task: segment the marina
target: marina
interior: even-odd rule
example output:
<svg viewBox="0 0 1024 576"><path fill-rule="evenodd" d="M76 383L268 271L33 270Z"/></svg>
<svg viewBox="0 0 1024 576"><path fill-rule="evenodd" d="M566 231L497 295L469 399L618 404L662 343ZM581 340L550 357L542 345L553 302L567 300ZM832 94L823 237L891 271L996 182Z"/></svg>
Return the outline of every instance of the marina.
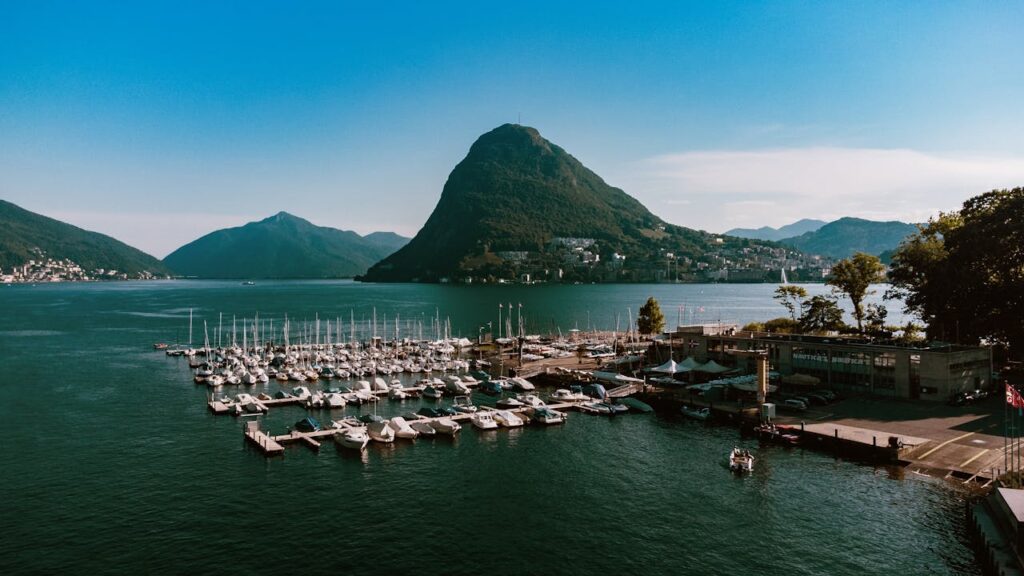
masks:
<svg viewBox="0 0 1024 576"><path fill-rule="evenodd" d="M734 407L715 402L715 417L706 425L659 406L656 394L632 393L656 412L613 417L584 413L547 398L570 386L547 381L537 361L580 367L578 357L523 362L534 391L504 391L494 397L472 386L472 405L498 408L497 399L533 394L570 417L564 424L478 430L464 416L452 415L462 432L344 448L326 432L307 439L295 424L310 415L324 425L375 412L385 418L453 405L454 392L437 401L412 396L394 401L378 390L379 401L334 408L308 408L295 399L273 399L278 390L354 387L358 378L223 385L219 391L195 382L188 359L153 350L153 342L186 340L190 307L197 325L232 309L240 318L284 301L294 303L288 317L313 317L340 297L359 310L413 317L415 309L459 310L458 317L486 317L495 298L493 290L420 286L364 286L343 282L261 282L243 289L234 282L176 282L109 285L68 285L7 291L10 304L28 312L17 319L0 319L0 342L14 360L8 367L25 378L19 385L0 387L1 405L26 407L7 416L16 456L5 465L6 486L20 494L63 494L65 519L78 526L91 526L90 518L130 514L159 500L175 502L147 532L110 522L80 533L57 554L43 554L41 543L62 538L43 521L42 509L6 507L0 521L7 533L22 535L0 544L38 550L32 566L50 571L103 569L85 550L125 542L121 563L142 570L173 558L181 566L199 568L228 543L245 551L233 561L242 569L320 571L335 565L330 556L284 547L272 556L248 554L286 527L347 525L401 527L432 535L447 504L438 494L460 494L462 515L451 538L436 538L429 550L395 542L396 553L377 559L370 543L356 539L338 545L355 571L445 570L454 556L474 565L523 564L492 546L465 545L501 516L515 519L504 543L557 565L565 555L537 543L551 540L580 551L587 571L614 566L644 572L642 558L662 554L650 530L671 531L685 542L709 533L729 533L728 542L782 530L799 536L768 542L757 552L724 543L730 556L709 555L702 547L674 544L686 553L662 555L667 571L738 571L756 560L768 574L792 572L810 555L837 566L836 575L876 573L875 565L912 573L924 562L947 574L972 574L972 554L956 527L963 519L962 497L940 480L918 477L905 467L833 456L832 450L762 444L727 421ZM641 298L636 287L579 287L590 302L559 297L560 288L535 286L501 296L532 303L533 316L553 318L563 326L586 325L586 307L624 308ZM549 515L580 522L638 552L629 558L605 559L603 542L545 522ZM265 412L235 417L211 412L211 398L270 395ZM754 290L764 290L766 314L774 306L765 287L716 287L721 306L749 302ZM736 445L755 454L754 470L743 478L729 473L726 453ZM55 378L29 359L43 356L74 364L74 379ZM60 405L65 434L32 424L32 416ZM55 473L34 476L26 472L43 456L64 463ZM833 555L831 543L840 541L864 551L854 563ZM756 508L772 509L772 515L756 526L731 522ZM426 374L380 375L412 390ZM452 317L454 338L478 329ZM927 458L935 460L974 436L944 445ZM643 287L666 300L672 287ZM700 288L685 288L680 298L697 300ZM614 314L606 314L601 328L615 329ZM925 452L965 432L935 439ZM518 368L518 359L504 355L505 369ZM584 359L583 370L596 371L598 362ZM402 303L386 309L378 303L384 298ZM637 527L638 514L649 520L644 530ZM839 527L835 517L860 528ZM446 372L430 373L444 382Z"/></svg>

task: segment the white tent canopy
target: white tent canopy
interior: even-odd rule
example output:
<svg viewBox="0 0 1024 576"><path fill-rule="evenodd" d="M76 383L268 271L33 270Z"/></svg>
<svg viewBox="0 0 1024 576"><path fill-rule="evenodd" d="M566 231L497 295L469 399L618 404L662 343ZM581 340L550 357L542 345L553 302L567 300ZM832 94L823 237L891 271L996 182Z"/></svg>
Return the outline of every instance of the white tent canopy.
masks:
<svg viewBox="0 0 1024 576"><path fill-rule="evenodd" d="M678 363L678 366L687 370L691 370L701 365L692 357L688 357Z"/></svg>
<svg viewBox="0 0 1024 576"><path fill-rule="evenodd" d="M673 359L669 359L667 362L661 365L650 370L652 372L668 374L674 374L680 371L677 364Z"/></svg>
<svg viewBox="0 0 1024 576"><path fill-rule="evenodd" d="M709 360L708 362L701 366L695 369L698 371L715 374L726 372L732 369L730 369L717 363L713 360Z"/></svg>

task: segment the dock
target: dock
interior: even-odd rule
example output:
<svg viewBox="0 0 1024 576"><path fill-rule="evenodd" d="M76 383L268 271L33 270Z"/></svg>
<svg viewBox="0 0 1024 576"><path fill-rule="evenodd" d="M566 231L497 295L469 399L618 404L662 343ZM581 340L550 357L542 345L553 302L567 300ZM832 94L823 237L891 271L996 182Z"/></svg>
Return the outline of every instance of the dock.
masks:
<svg viewBox="0 0 1024 576"><path fill-rule="evenodd" d="M284 453L284 448L280 443L260 429L259 422L250 420L245 425L243 429L246 440L261 450L265 455L270 456Z"/></svg>

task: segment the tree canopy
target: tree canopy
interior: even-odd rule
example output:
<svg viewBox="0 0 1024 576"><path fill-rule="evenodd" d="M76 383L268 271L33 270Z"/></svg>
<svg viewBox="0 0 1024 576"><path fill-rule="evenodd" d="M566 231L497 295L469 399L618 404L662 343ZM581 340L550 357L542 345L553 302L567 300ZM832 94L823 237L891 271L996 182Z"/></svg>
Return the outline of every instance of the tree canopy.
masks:
<svg viewBox="0 0 1024 576"><path fill-rule="evenodd" d="M884 281L884 272L885 268L877 256L858 252L851 257L840 261L833 266L831 275L826 282L837 293L845 294L851 301L853 308L853 314L859 332L863 332L863 323L865 312L863 306L863 299L869 293L869 288L871 284Z"/></svg>
<svg viewBox="0 0 1024 576"><path fill-rule="evenodd" d="M789 311L791 320L797 320L797 313L801 306L802 302L807 296L807 292L803 287L794 285L781 285L775 290L773 298L778 301Z"/></svg>
<svg viewBox="0 0 1024 576"><path fill-rule="evenodd" d="M802 314L799 320L799 326L802 332L813 333L818 333L843 330L845 326L842 319L842 311L834 297L819 295L810 298L802 303Z"/></svg>
<svg viewBox="0 0 1024 576"><path fill-rule="evenodd" d="M915 314L926 322L928 338L972 343L984 340L1009 346L1011 356L1021 357L1019 347L1024 346L1024 246L1024 188L988 192L967 200L958 212L943 214L932 220L899 248L893 257L889 296L903 298L907 312Z"/></svg>
<svg viewBox="0 0 1024 576"><path fill-rule="evenodd" d="M649 297L646 302L639 310L639 315L637 321L637 327L640 333L645 334L652 334L659 333L664 329L665 323L665 319L658 302L654 297Z"/></svg>

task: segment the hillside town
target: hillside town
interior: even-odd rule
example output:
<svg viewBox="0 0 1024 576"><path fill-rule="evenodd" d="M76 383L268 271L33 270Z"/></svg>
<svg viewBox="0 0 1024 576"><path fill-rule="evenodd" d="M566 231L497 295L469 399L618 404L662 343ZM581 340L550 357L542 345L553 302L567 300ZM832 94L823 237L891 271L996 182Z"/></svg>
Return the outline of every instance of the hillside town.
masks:
<svg viewBox="0 0 1024 576"><path fill-rule="evenodd" d="M118 270L99 268L89 271L85 270L82 266L67 258L60 259L47 256L44 251L36 249L32 252L37 256L20 266L15 266L9 269L0 268L0 283L9 284L71 282L122 280L136 279L141 280L157 279L156 276L147 271L132 275Z"/></svg>

